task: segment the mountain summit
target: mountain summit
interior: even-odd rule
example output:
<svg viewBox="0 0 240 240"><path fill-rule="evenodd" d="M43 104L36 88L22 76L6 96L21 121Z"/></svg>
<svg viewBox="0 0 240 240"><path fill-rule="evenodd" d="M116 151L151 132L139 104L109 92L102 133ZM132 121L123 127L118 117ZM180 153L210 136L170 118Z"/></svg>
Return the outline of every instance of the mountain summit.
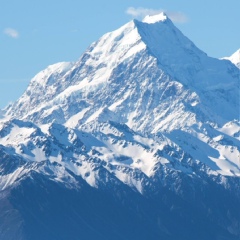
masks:
<svg viewBox="0 0 240 240"><path fill-rule="evenodd" d="M238 239L240 235L240 210L234 207L239 201L240 172L239 153L240 148L239 101L239 69L229 61L212 58L198 48L178 30L165 13L154 16L146 16L143 21L134 20L114 31L104 35L90 46L76 63L61 62L50 66L35 76L22 96L15 102L4 110L4 117L0 121L0 184L1 188L0 209L0 238L4 240L19 239L25 240L50 239L79 239L80 234L84 239L207 239Z"/></svg>
<svg viewBox="0 0 240 240"><path fill-rule="evenodd" d="M151 24L159 22L163 22L168 20L168 19L167 15L163 12L157 15L148 15L144 18L142 22L143 22Z"/></svg>
<svg viewBox="0 0 240 240"><path fill-rule="evenodd" d="M229 60L239 68L240 68L240 49L239 49L229 57L222 58L225 59Z"/></svg>

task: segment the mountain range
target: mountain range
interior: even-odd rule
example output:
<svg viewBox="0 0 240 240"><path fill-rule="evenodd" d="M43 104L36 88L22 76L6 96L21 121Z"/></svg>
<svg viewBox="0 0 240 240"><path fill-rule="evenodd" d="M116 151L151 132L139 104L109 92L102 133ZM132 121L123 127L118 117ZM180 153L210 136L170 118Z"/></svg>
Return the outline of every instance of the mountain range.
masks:
<svg viewBox="0 0 240 240"><path fill-rule="evenodd" d="M156 15L144 17L143 21L133 20L116 30L104 35L90 46L76 62L62 62L49 66L34 77L26 90L19 99L2 110L0 122L0 240L23 240L112 239L165 240L186 239L236 240L240 238L240 104L240 54L239 50L228 58L218 59L210 57L200 49L177 29L165 13Z"/></svg>

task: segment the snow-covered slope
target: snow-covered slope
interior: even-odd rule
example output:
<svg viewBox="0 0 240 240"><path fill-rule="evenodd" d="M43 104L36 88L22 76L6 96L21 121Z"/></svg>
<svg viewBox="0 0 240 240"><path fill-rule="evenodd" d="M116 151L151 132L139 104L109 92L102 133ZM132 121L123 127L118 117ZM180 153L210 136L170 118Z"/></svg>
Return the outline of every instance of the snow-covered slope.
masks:
<svg viewBox="0 0 240 240"><path fill-rule="evenodd" d="M239 70L229 62L208 57L205 53L200 50L175 27L165 14L152 17L148 16L141 22L133 20L114 32L108 33L91 45L77 63L60 63L50 66L32 79L28 88L21 98L8 108L6 116L31 121L38 124L49 124L53 122L62 124L69 128L84 129L90 128L90 133L100 131L98 126L110 121L125 125L148 139L153 135L164 134L170 141L195 158L224 174L234 174L239 175L238 154L239 146ZM221 131L226 124L233 127L231 136ZM157 160L152 160L149 154L146 164L150 166L139 169L151 168ZM117 154L124 152L123 149L118 150L108 145L109 150ZM233 143L231 150L226 146L229 141ZM191 147L185 145L185 142L191 139ZM132 161L131 167L140 167ZM105 153L103 159L107 160L109 154ZM208 145L210 151L203 152ZM125 155L132 158L131 153ZM181 136L179 141L177 135ZM155 152L155 147L151 150Z"/></svg>
<svg viewBox="0 0 240 240"><path fill-rule="evenodd" d="M139 193L143 196L154 196L166 190L166 199L172 199L171 193L193 203L204 189L220 195L221 191L228 193L229 198L233 195L234 201L239 198L240 165L239 158L240 144L239 69L229 61L212 58L198 48L176 28L164 13L154 16L147 16L142 22L133 20L115 31L106 34L90 46L76 63L58 63L50 66L34 77L22 97L3 111L5 115L0 121L0 160L0 186L3 191L19 186L27 179L33 179L32 175L38 175L42 183L42 177L47 181L77 191L84 187L102 190L114 189L114 198L118 196L118 191ZM225 229L230 234L240 236L237 226L240 222L231 216L229 212L227 219L232 223L226 223L222 220L217 224ZM10 168L8 159L14 163ZM169 228L163 233L168 235ZM204 199L200 206L205 206ZM165 201L161 196L161 201Z"/></svg>

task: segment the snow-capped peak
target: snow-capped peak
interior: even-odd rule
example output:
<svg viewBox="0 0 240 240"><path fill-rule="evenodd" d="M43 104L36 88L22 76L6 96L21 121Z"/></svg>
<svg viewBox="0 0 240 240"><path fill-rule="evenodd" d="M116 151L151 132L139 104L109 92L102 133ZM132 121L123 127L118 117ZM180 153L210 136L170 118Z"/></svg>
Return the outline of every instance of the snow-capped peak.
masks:
<svg viewBox="0 0 240 240"><path fill-rule="evenodd" d="M229 57L225 57L222 59L226 59L229 60L239 68L240 68L240 47L238 50Z"/></svg>
<svg viewBox="0 0 240 240"><path fill-rule="evenodd" d="M162 22L168 19L167 15L163 12L159 13L161 14L153 15L147 15L143 20L144 23L148 23L151 24L159 22Z"/></svg>
<svg viewBox="0 0 240 240"><path fill-rule="evenodd" d="M232 62L237 63L239 63L240 61L240 47L236 52L231 55L230 58L232 61Z"/></svg>
<svg viewBox="0 0 240 240"><path fill-rule="evenodd" d="M99 116L104 108L114 112L104 111L102 112L110 116L117 115L119 119L138 130L144 130L150 125L153 131L158 131L163 125L157 121L154 125L149 117L154 108L158 108L158 103L153 107L150 103L150 98L146 97L145 101L149 102L150 115L141 109L142 103L142 92L146 91L146 96L150 90L155 93L157 84L159 88L157 93L162 100L162 79L174 79L175 83L170 86L176 86L174 92L183 89L183 85L188 87L197 92L201 91L223 89L227 92L236 88L238 77L238 70L229 62L211 58L199 49L186 37L179 31L164 13L153 16L147 16L142 22L134 20L114 31L106 34L97 41L93 43L76 63L60 63L49 67L37 75L31 82L27 90L18 101L13 104L6 113L7 116L44 123L55 121L62 124L71 119L78 113L76 120L87 123ZM233 106L237 101L237 94L228 94L234 103L228 108L228 120L236 118L236 112ZM215 112L225 119L227 115L222 112L224 104L216 99ZM141 124L135 118L143 119L142 112L146 118L146 122ZM134 99L139 99L138 105L132 103L133 94L137 94ZM213 105L206 101L211 109ZM155 97L152 102L157 103ZM130 102L133 108L128 107ZM151 74L146 70L151 69ZM194 104L198 102L196 97Z"/></svg>

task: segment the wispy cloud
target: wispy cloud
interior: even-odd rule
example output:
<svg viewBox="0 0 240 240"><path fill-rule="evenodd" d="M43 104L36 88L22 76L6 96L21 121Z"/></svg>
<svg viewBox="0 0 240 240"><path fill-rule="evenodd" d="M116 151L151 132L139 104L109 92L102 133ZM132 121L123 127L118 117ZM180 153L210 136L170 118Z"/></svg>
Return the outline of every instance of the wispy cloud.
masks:
<svg viewBox="0 0 240 240"><path fill-rule="evenodd" d="M18 38L19 36L19 32L15 29L11 28L7 28L5 29L4 30L4 34L5 34L10 37L13 38Z"/></svg>
<svg viewBox="0 0 240 240"><path fill-rule="evenodd" d="M183 23L188 21L188 19L186 15L181 12L165 11L167 10L159 9L154 9L146 8L138 7L140 8L129 7L126 11L127 14L130 15L135 18L143 18L147 15L154 15L158 14L162 12L165 12L172 21L176 23Z"/></svg>
<svg viewBox="0 0 240 240"><path fill-rule="evenodd" d="M182 12L178 12L166 11L166 13L171 20L176 23L184 23L188 21L188 20L187 16L183 13Z"/></svg>
<svg viewBox="0 0 240 240"><path fill-rule="evenodd" d="M147 15L153 15L157 14L161 12L163 12L163 10L158 10L145 8L139 7L140 8L129 7L126 11L127 14L133 16L131 17L141 18L145 17Z"/></svg>

